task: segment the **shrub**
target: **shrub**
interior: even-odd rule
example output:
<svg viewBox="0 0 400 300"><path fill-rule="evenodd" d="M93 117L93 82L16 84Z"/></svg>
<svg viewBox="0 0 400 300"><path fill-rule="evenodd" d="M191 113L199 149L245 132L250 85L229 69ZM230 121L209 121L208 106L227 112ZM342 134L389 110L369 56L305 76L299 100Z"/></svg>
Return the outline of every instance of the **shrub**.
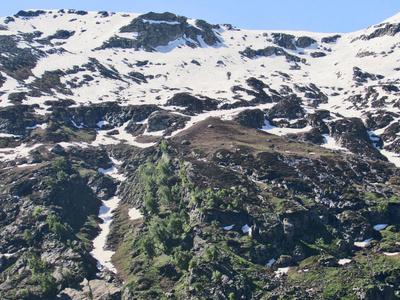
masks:
<svg viewBox="0 0 400 300"><path fill-rule="evenodd" d="M188 268L191 269L193 269L197 267L197 264L198 266L197 260L191 259L189 263L189 264Z"/></svg>
<svg viewBox="0 0 400 300"><path fill-rule="evenodd" d="M190 261L191 262L193 255L188 251L183 251L179 250L175 252L174 256L174 260L176 264L180 269L184 270L188 270L189 266Z"/></svg>
<svg viewBox="0 0 400 300"><path fill-rule="evenodd" d="M156 253L155 251L155 247L153 239L149 236L145 236L141 238L140 242L141 246L145 253L150 259L154 257Z"/></svg>
<svg viewBox="0 0 400 300"><path fill-rule="evenodd" d="M36 211L33 213L34 218L35 217L42 213L43 212L43 208L42 207L38 207L34 210Z"/></svg>
<svg viewBox="0 0 400 300"><path fill-rule="evenodd" d="M388 201L382 201L376 206L376 210L380 213L386 213L388 211L389 205Z"/></svg>
<svg viewBox="0 0 400 300"><path fill-rule="evenodd" d="M210 279L214 282L219 282L221 279L222 275L220 271L217 270L212 273L212 278Z"/></svg>
<svg viewBox="0 0 400 300"><path fill-rule="evenodd" d="M212 227L216 229L218 229L220 226L220 222L216 220L213 220L211 223Z"/></svg>
<svg viewBox="0 0 400 300"><path fill-rule="evenodd" d="M58 171L56 177L57 175L57 180L60 181L66 181L68 178L67 172L66 174L65 172L61 170L62 171Z"/></svg>
<svg viewBox="0 0 400 300"><path fill-rule="evenodd" d="M165 140L163 140L160 145L160 148L163 153L168 153L168 148L169 146L167 141Z"/></svg>
<svg viewBox="0 0 400 300"><path fill-rule="evenodd" d="M53 167L59 171L67 171L69 169L69 165L67 161L63 158L58 158L52 165Z"/></svg>
<svg viewBox="0 0 400 300"><path fill-rule="evenodd" d="M57 181L53 178L49 178L45 180L44 183L49 189L53 190L57 188L58 186L58 185Z"/></svg>
<svg viewBox="0 0 400 300"><path fill-rule="evenodd" d="M217 249L214 247L212 246L205 249L205 257L207 261L215 261L217 259L218 255Z"/></svg>
<svg viewBox="0 0 400 300"><path fill-rule="evenodd" d="M24 237L28 245L32 246L33 242L33 239L31 231L28 229L27 228L24 232Z"/></svg>
<svg viewBox="0 0 400 300"><path fill-rule="evenodd" d="M46 220L47 225L48 223L49 229L50 231L56 234L61 237L62 237L66 234L67 230L66 226L62 224L61 225L60 218L53 215L49 215Z"/></svg>

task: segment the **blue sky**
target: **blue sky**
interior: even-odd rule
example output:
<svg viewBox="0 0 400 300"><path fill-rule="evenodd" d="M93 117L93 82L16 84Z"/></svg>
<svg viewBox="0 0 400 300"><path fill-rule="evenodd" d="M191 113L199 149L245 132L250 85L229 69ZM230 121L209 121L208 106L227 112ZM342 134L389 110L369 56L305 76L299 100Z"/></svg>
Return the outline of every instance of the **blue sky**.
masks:
<svg viewBox="0 0 400 300"><path fill-rule="evenodd" d="M156 0L71 0L67 1L51 0L16 0L3 2L0 8L0 16L6 16L16 14L19 10L36 9L49 9L72 8L82 10L98 11L131 12L145 13L150 11L161 12L168 11L191 18L203 19L211 23L217 24L229 23L237 27L246 29L281 30L301 30L319 32L350 32L362 29L380 22L400 12L400 0L285 0L250 0L246 1L238 0L170 0L166 1Z"/></svg>

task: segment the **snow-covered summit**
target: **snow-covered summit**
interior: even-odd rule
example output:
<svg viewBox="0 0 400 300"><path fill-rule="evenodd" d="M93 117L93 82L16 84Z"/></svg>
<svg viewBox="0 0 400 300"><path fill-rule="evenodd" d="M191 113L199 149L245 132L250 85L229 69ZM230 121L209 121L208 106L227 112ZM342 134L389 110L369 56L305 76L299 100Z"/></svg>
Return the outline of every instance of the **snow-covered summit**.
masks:
<svg viewBox="0 0 400 300"><path fill-rule="evenodd" d="M231 115L230 109L262 106L263 110L271 108L282 99L288 98L295 99L306 114L312 114L322 109L331 112L325 123L339 121L343 118L361 118L371 134L381 138L385 147L396 152L397 137L392 125L400 120L399 79L400 26L397 15L379 24L357 32L346 34L330 34L292 31L244 30L228 25L213 25L201 20L195 20L169 13L151 13L143 14L79 11L75 10L19 11L16 15L0 19L0 84L1 88L0 105L4 107L22 104L36 105L36 113L45 114L53 102L67 100L71 107L91 104L113 102L123 106L132 105L154 105L176 113L177 107L187 100L181 102L173 100L176 95L188 95L202 99L212 99L214 114ZM309 128L309 121L283 121L270 117L269 122L287 133ZM203 110L198 110L196 119L208 116ZM320 134L331 134L326 128Z"/></svg>

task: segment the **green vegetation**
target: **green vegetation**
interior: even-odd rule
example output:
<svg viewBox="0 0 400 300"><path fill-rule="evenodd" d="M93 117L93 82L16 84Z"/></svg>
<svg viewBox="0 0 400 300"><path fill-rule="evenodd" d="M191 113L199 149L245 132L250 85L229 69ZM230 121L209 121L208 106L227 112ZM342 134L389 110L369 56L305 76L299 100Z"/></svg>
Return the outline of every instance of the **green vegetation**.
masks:
<svg viewBox="0 0 400 300"><path fill-rule="evenodd" d="M42 287L43 293L47 295L55 292L57 288L56 281L56 280L51 274L51 266L44 260L42 260L34 256L34 257L30 258L28 262L28 265L31 270L32 275L32 279L36 282Z"/></svg>
<svg viewBox="0 0 400 300"><path fill-rule="evenodd" d="M34 241L32 235L31 231L28 229L27 228L24 232L24 237L26 241L29 246L32 246Z"/></svg>
<svg viewBox="0 0 400 300"><path fill-rule="evenodd" d="M33 214L34 218L35 217L39 215L43 212L43 208L39 206L39 207L36 208L34 213Z"/></svg>
<svg viewBox="0 0 400 300"><path fill-rule="evenodd" d="M49 215L46 220L47 225L48 223L49 229L50 231L62 238L67 232L67 227L60 222L61 219L58 217L53 215Z"/></svg>

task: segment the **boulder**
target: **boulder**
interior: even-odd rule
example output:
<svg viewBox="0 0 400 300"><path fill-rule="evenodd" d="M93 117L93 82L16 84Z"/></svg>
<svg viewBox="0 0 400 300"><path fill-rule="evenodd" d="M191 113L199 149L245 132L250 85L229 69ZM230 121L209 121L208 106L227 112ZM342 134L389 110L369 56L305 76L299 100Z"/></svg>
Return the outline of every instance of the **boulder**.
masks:
<svg viewBox="0 0 400 300"><path fill-rule="evenodd" d="M316 40L310 37L306 36L301 36L303 37L299 37L296 41L296 46L300 48L307 48L311 46L313 44L317 42Z"/></svg>
<svg viewBox="0 0 400 300"><path fill-rule="evenodd" d="M237 117L234 119L241 125L253 128L262 128L265 124L265 114L262 110L258 109L251 110L249 109L239 113Z"/></svg>
<svg viewBox="0 0 400 300"><path fill-rule="evenodd" d="M301 105L300 99L294 98L284 98L270 109L267 113L267 119L282 118L293 119L302 118L304 115L304 110Z"/></svg>

